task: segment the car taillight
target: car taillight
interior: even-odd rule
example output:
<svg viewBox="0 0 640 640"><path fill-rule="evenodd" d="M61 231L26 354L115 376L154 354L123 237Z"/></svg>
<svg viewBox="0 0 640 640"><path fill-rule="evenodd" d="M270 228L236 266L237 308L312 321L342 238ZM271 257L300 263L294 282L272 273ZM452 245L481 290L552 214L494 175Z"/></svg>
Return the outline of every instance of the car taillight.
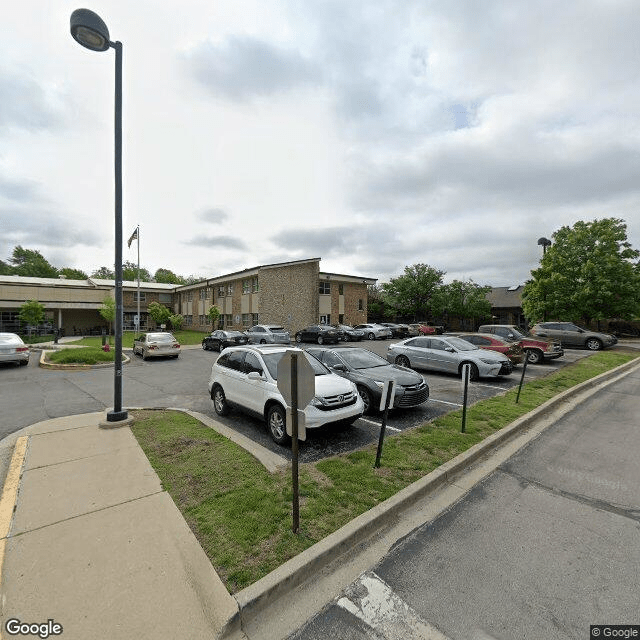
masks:
<svg viewBox="0 0 640 640"><path fill-rule="evenodd" d="M179 343L175 343L173 346L173 348L180 348L180 344Z"/></svg>
<svg viewBox="0 0 640 640"><path fill-rule="evenodd" d="M150 345L149 348L149 350L154 350L158 349L158 346L156 345Z"/></svg>
<svg viewBox="0 0 640 640"><path fill-rule="evenodd" d="M18 347L17 349L16 347L16 352L23 352L28 351L28 347Z"/></svg>

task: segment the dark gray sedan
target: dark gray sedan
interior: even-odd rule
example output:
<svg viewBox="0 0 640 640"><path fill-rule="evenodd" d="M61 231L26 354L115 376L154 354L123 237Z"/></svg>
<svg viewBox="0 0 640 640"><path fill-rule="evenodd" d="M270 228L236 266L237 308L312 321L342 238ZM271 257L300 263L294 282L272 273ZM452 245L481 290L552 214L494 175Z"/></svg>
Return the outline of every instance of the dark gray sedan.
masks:
<svg viewBox="0 0 640 640"><path fill-rule="evenodd" d="M339 347L335 348L309 347L305 350L314 356L324 364L333 372L354 382L363 401L366 413L375 413L379 408L384 382L394 380L396 385L396 389L392 407L397 408L417 406L427 401L429 397L429 387L421 375L410 369L396 365L392 365L376 354L366 349L355 347Z"/></svg>
<svg viewBox="0 0 640 640"><path fill-rule="evenodd" d="M242 345L247 344L248 340L247 336L243 333L236 331L214 330L209 336L205 336L202 341L202 348L205 350L212 350L220 352L223 349L229 346Z"/></svg>

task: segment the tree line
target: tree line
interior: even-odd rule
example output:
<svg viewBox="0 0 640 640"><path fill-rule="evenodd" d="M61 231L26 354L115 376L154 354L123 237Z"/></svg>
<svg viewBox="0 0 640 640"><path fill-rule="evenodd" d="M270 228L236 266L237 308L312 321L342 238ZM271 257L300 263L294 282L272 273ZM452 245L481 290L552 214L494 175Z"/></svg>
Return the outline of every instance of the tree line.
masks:
<svg viewBox="0 0 640 640"><path fill-rule="evenodd" d="M544 252L538 268L534 269L522 292L522 309L530 325L545 320L580 322L589 325L592 321L611 320L631 321L640 318L640 251L633 249L627 238L626 222L617 218L605 218L589 222L579 221L571 227L564 226L554 233L550 244ZM478 285L471 280L443 284L444 271L425 264L416 264L405 267L403 274L381 285L370 286L368 312L371 320L398 319L405 321L425 321L446 322L448 318L454 317L477 321L491 317L491 306L486 297L491 287Z"/></svg>
<svg viewBox="0 0 640 640"><path fill-rule="evenodd" d="M52 265L38 250L26 249L18 244L13 250L12 255L6 261L0 260L0 275L13 275L30 277L53 278L63 278L73 280L85 280L89 277L100 279L115 280L115 270L105 266L96 269L88 276L86 272L78 269L66 267L58 268ZM140 267L140 281L181 285L194 283L202 279L195 276L183 277L166 268L158 268L153 275L145 268ZM123 281L136 281L138 277L138 265L126 260L123 264Z"/></svg>

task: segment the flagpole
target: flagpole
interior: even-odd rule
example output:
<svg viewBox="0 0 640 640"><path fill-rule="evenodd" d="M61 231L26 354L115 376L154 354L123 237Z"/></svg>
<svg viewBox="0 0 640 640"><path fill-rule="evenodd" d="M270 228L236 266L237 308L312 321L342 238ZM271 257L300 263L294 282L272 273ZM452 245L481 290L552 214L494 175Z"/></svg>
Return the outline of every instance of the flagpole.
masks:
<svg viewBox="0 0 640 640"><path fill-rule="evenodd" d="M138 258L137 267L137 322L136 333L140 333L140 275L140 237L139 224L136 229L137 241Z"/></svg>

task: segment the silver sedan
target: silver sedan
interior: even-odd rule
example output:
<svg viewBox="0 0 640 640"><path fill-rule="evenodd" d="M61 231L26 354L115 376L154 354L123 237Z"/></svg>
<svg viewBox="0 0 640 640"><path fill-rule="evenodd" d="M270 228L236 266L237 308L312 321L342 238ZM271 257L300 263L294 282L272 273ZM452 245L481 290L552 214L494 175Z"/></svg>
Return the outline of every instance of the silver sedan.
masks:
<svg viewBox="0 0 640 640"><path fill-rule="evenodd" d="M0 362L16 362L23 366L28 364L30 355L29 348L17 334L11 333L0 333Z"/></svg>
<svg viewBox="0 0 640 640"><path fill-rule="evenodd" d="M439 337L413 337L388 346L387 361L401 366L445 372L461 374L463 365L468 363L470 367L470 380L477 380L481 377L507 375L513 371L513 365L507 357L500 353L479 348L462 339L455 337L437 336Z"/></svg>
<svg viewBox="0 0 640 640"><path fill-rule="evenodd" d="M389 328L379 324L373 323L358 324L353 328L363 331L366 338L370 340L392 338L392 332Z"/></svg>

